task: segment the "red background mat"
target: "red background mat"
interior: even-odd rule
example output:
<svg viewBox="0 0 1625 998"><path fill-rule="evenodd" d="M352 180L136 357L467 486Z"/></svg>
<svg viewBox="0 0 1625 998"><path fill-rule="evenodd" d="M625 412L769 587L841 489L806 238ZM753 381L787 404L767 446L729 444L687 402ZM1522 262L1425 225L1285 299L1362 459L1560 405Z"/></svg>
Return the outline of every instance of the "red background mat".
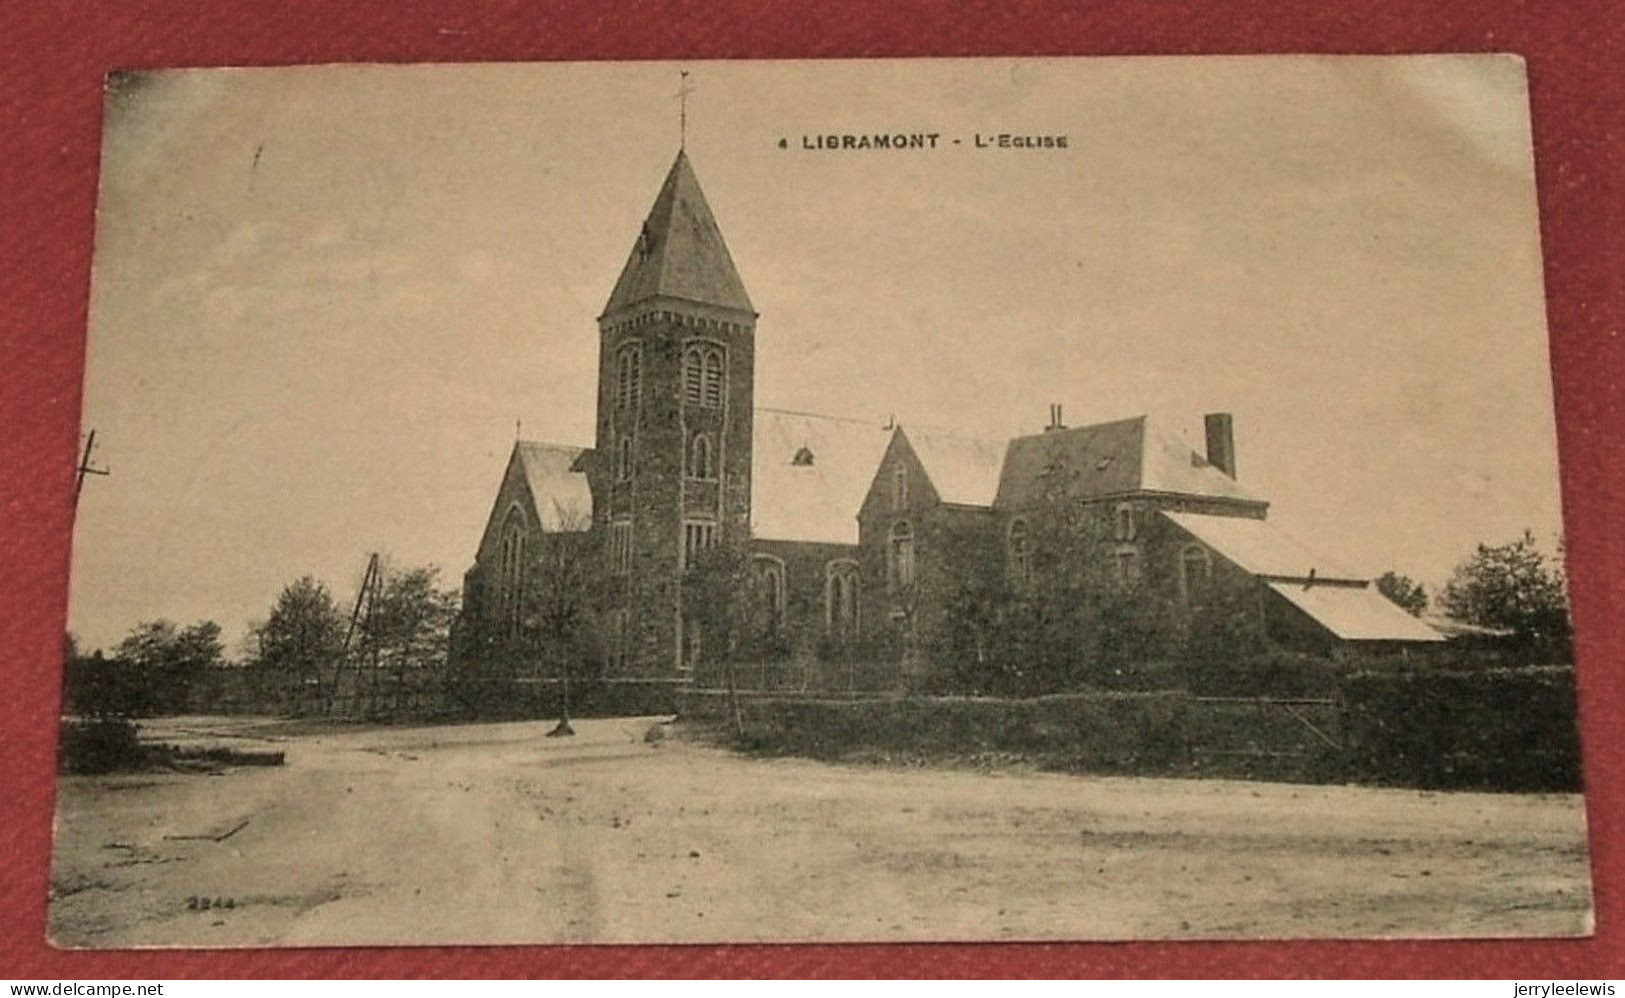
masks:
<svg viewBox="0 0 1625 998"><path fill-rule="evenodd" d="M1609 3L1373 2L1222 3L1215 0L1150 0L1077 4L1013 0L1000 3L678 2L333 0L276 3L11 0L0 15L0 431L0 844L0 975L42 978L624 976L1409 976L1554 978L1625 976L1624 755L1622 747L1625 557L1618 497L1625 470L1620 380L1625 371L1620 205L1622 14ZM1587 940L1385 942L415 948L58 952L44 942L58 694L100 128L102 77L115 68L321 63L907 56L1469 52L1515 52L1528 60L1577 653L1598 934Z"/></svg>

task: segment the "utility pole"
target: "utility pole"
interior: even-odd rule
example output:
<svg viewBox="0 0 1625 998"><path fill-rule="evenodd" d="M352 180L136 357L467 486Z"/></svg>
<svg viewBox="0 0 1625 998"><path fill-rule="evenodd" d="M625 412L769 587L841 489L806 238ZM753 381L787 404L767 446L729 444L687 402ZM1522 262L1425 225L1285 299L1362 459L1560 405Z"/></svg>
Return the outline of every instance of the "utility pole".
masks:
<svg viewBox="0 0 1625 998"><path fill-rule="evenodd" d="M381 588L381 575L380 556L376 552L371 554L352 611L342 647L335 666L331 685L323 700L322 714L332 714L335 699L341 695L341 681L345 664L351 654L351 647L359 628L362 633L362 640L373 655L368 675L369 687L376 682L376 677L370 673L376 666L376 651L370 625L378 592ZM361 695L361 679L359 675L355 684L356 694L351 701L358 707Z"/></svg>
<svg viewBox="0 0 1625 998"><path fill-rule="evenodd" d="M91 429L86 438L84 448L76 469L76 476L73 497L73 502L75 509L87 475L110 476L110 469L93 467L92 457L96 434L96 430Z"/></svg>

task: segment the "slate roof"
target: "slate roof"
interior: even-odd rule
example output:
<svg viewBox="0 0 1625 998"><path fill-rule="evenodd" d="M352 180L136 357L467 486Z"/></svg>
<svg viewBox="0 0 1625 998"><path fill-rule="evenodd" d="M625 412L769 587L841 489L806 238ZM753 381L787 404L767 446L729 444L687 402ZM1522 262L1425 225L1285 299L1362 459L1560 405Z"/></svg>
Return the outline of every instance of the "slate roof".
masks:
<svg viewBox="0 0 1625 998"><path fill-rule="evenodd" d="M755 313L718 226L685 153L680 151L663 183L603 312L609 314L659 295Z"/></svg>
<svg viewBox="0 0 1625 998"><path fill-rule="evenodd" d="M543 528L550 531L581 530L589 528L593 508L586 474L571 470L577 458L584 452L585 448L529 441L518 441L514 452L533 497Z"/></svg>
<svg viewBox="0 0 1625 998"><path fill-rule="evenodd" d="M1161 430L1146 415L1132 418L1021 437L1011 440L997 488L996 505L1003 508L1025 508L1041 501L1049 474L1066 474L1068 496L1075 499L1091 499L1142 491L1150 491L1263 504L1260 500L1211 464L1178 435Z"/></svg>
<svg viewBox="0 0 1625 998"><path fill-rule="evenodd" d="M903 427L900 431L917 457L941 500L947 503L987 507L993 504L997 491L1008 445L1005 441L970 438L916 427Z"/></svg>
<svg viewBox="0 0 1625 998"><path fill-rule="evenodd" d="M1255 575L1296 580L1308 579L1312 571L1315 578L1323 580L1366 581L1359 576L1316 554L1292 536L1268 521L1242 517L1163 511L1164 515L1206 545L1243 569Z"/></svg>
<svg viewBox="0 0 1625 998"><path fill-rule="evenodd" d="M1270 588L1318 622L1339 639L1426 642L1445 641L1444 635L1394 604L1372 586L1305 585L1300 582L1268 582Z"/></svg>
<svg viewBox="0 0 1625 998"><path fill-rule="evenodd" d="M756 539L858 544L857 514L891 438L891 431L875 423L766 408L754 410L751 530ZM794 458L804 446L811 454L811 464L797 465Z"/></svg>

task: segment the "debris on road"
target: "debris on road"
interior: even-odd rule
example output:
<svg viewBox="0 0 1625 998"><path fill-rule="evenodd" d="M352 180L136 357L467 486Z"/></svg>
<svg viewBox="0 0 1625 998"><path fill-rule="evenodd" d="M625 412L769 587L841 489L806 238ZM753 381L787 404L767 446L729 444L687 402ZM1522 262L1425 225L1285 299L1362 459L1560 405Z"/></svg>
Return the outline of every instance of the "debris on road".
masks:
<svg viewBox="0 0 1625 998"><path fill-rule="evenodd" d="M244 819L238 824L219 834L202 833L198 834L169 834L164 836L165 840L182 841L208 841L221 842L231 837L250 823L250 819Z"/></svg>

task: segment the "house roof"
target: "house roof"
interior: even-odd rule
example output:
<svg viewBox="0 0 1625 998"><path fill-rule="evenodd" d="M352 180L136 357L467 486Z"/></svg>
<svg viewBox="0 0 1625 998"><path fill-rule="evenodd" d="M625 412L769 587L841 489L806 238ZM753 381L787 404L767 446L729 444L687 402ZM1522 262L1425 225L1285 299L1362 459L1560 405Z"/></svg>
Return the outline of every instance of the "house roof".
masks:
<svg viewBox="0 0 1625 998"><path fill-rule="evenodd" d="M590 529L593 506L586 475L571 469L585 448L530 441L518 441L513 452L534 500L537 514L544 529L551 531L576 531Z"/></svg>
<svg viewBox="0 0 1625 998"><path fill-rule="evenodd" d="M986 507L994 504L1007 447L1006 441L969 438L916 427L902 427L900 431L919 460L942 502Z"/></svg>
<svg viewBox="0 0 1625 998"><path fill-rule="evenodd" d="M753 536L757 539L858 544L857 515L891 437L891 432L876 423L759 407L754 412L751 515ZM798 465L795 458L804 447L809 452Z"/></svg>
<svg viewBox="0 0 1625 998"><path fill-rule="evenodd" d="M1441 633L1397 606L1371 586L1321 585L1276 581L1267 583L1271 589L1319 623L1339 639L1433 642L1446 640Z"/></svg>
<svg viewBox="0 0 1625 998"><path fill-rule="evenodd" d="M1442 634L1446 639L1469 638L1506 638L1516 634L1512 629L1477 625L1436 614L1424 614L1419 618L1427 625Z"/></svg>
<svg viewBox="0 0 1625 998"><path fill-rule="evenodd" d="M1260 500L1211 464L1178 435L1165 431L1144 415L1127 419L1019 437L1010 442L997 488L996 506L1021 509L1041 501L1053 475L1064 474L1066 496L1075 499L1089 499L1143 491L1150 491L1262 504Z"/></svg>
<svg viewBox="0 0 1625 998"><path fill-rule="evenodd" d="M686 154L680 150L658 193L604 310L605 315L655 297L670 297L754 313L754 309Z"/></svg>
<svg viewBox="0 0 1625 998"><path fill-rule="evenodd" d="M1203 543L1246 571L1259 576L1301 580L1313 577L1324 580L1365 581L1363 578L1314 553L1291 535L1265 520L1243 517L1164 511L1164 515Z"/></svg>

